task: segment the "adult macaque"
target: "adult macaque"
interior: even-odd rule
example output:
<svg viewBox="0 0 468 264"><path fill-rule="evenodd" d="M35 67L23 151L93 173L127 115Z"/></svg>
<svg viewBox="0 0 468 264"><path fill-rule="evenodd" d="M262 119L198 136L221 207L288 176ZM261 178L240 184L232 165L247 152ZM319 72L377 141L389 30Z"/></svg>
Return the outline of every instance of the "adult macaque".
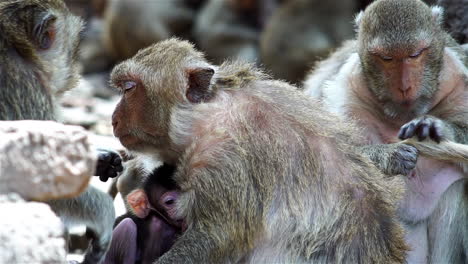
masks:
<svg viewBox="0 0 468 264"><path fill-rule="evenodd" d="M27 119L48 120L55 119L56 115L55 110L56 98L69 89L75 86L79 76L77 72L76 57L82 23L80 19L70 14L62 1L56 0L3 0L0 5L0 120L18 120ZM103 258L111 239L114 217L114 209L112 199L95 188L89 187L85 192L75 198L49 201L48 204L67 226L74 224L84 224L87 228L87 233L93 239L84 259L84 263L97 263ZM100 152L98 167L105 177L115 177L118 170L118 157L108 152ZM108 160L111 164L101 164ZM109 169L116 169L115 173Z"/></svg>
<svg viewBox="0 0 468 264"><path fill-rule="evenodd" d="M462 49L442 28L442 9L438 7L429 7L420 0L381 0L375 2L356 18L358 35L356 40L348 42L328 59L318 64L305 82L305 92L313 97L320 98L328 109L342 116L355 119L361 127L361 134L366 137L367 142L372 144L393 143L399 139L430 140L441 142L438 147L444 149L449 141L468 144L468 96L466 56ZM411 263L452 263L466 259L468 248L466 205L467 197L457 185L465 183L456 181L467 175L468 163L458 160L447 159L442 152L433 152L431 158L423 157L418 160L416 169L411 171L406 179L407 190L397 212L407 228L406 240L412 248L407 261ZM445 191L453 197L444 197L446 206L452 206L449 210L438 203ZM395 145L389 144L373 149L383 152ZM438 220L432 217L435 207L439 206ZM464 218L454 221L448 219L455 216ZM444 216L439 210L445 210L451 213ZM464 237L439 237L454 234ZM450 186L461 191L447 190ZM427 227L428 220L430 224L428 232ZM450 220L453 224L444 224ZM443 255L435 252L447 252ZM467 146L458 144L462 148Z"/></svg>
<svg viewBox="0 0 468 264"><path fill-rule="evenodd" d="M345 123L324 111L317 102L306 97L294 87L282 82L272 80L249 64L228 63L218 67L208 63L200 52L196 51L190 43L172 39L159 43L140 51L132 58L117 66L111 75L112 84L122 91L123 95L113 115L114 133L129 150L162 157L163 162L178 166L173 178L179 189L179 196L175 206L174 219L183 219L187 229L176 241L173 247L159 259L156 263L215 263L238 262L261 263L341 262L358 263L403 263L407 253L402 229L395 217L395 206L403 187L403 180L396 177L386 178L365 158L356 152L350 144L355 140L353 126Z"/></svg>
<svg viewBox="0 0 468 264"><path fill-rule="evenodd" d="M174 167L166 164L158 168L144 179L140 188L134 190L127 195L123 195L126 201L130 206L132 212L123 215L116 220L116 226L114 230L112 242L104 263L115 264L135 263L138 261L141 263L151 263L167 252L174 243L176 237L182 230L182 222L177 220L173 214L175 203L178 197L177 187L171 178L175 171ZM143 167L140 171L144 171Z"/></svg>
<svg viewBox="0 0 468 264"><path fill-rule="evenodd" d="M295 83L302 81L313 62L327 56L331 50L339 46L343 40L350 39L353 35L353 27L350 22L357 7L357 1L353 0L338 0L324 1L302 0L288 0L275 12L266 26L261 36L260 41L261 60L274 76Z"/></svg>
<svg viewBox="0 0 468 264"><path fill-rule="evenodd" d="M180 37L189 38L191 34L192 23L195 18L196 10L200 4L201 0L174 0L152 1L116 0L108 1L104 17L105 21L104 40L109 51L113 58L118 61L126 59L134 55L137 51L154 43L168 38L175 35Z"/></svg>
<svg viewBox="0 0 468 264"><path fill-rule="evenodd" d="M241 59L245 61L252 62L259 61L259 36L263 28L280 0L209 0L201 10L197 17L194 28L194 37L199 47L204 50L209 59L216 63L220 63L227 59Z"/></svg>

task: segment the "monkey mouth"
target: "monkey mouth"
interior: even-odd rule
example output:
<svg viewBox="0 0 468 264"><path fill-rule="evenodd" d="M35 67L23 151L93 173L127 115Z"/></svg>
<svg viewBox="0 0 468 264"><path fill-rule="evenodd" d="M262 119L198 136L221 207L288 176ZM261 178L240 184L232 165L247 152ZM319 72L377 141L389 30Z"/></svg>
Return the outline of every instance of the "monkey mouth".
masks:
<svg viewBox="0 0 468 264"><path fill-rule="evenodd" d="M402 100L400 103L400 105L404 108L408 108L408 109L413 107L415 101L414 100L410 100L406 99L407 100Z"/></svg>
<svg viewBox="0 0 468 264"><path fill-rule="evenodd" d="M139 144L139 140L137 138L130 134L119 135L115 134L116 137L118 138L122 145L129 149L131 149L138 145Z"/></svg>

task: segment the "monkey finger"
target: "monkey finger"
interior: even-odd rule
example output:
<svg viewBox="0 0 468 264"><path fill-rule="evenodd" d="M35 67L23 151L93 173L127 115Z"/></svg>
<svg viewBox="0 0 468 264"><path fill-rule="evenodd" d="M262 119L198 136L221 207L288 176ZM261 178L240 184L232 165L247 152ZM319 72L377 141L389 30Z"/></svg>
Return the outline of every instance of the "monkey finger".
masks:
<svg viewBox="0 0 468 264"><path fill-rule="evenodd" d="M429 134L430 138L438 143L440 143L440 142L443 137L442 130L441 126L437 125L438 124L433 124L430 128Z"/></svg>
<svg viewBox="0 0 468 264"><path fill-rule="evenodd" d="M107 181L109 177L104 175L100 175L99 178L102 182L107 182Z"/></svg>
<svg viewBox="0 0 468 264"><path fill-rule="evenodd" d="M122 160L120 156L117 156L112 160L111 164L115 166L119 166L120 165L121 167L122 161Z"/></svg>
<svg viewBox="0 0 468 264"><path fill-rule="evenodd" d="M412 122L406 125L405 124L402 134L401 139L405 139L413 137L415 133L416 127L416 125Z"/></svg>
<svg viewBox="0 0 468 264"><path fill-rule="evenodd" d="M423 141L425 139L429 136L429 133L430 125L426 123L422 122L421 122L417 128L417 129L416 133L419 141Z"/></svg>

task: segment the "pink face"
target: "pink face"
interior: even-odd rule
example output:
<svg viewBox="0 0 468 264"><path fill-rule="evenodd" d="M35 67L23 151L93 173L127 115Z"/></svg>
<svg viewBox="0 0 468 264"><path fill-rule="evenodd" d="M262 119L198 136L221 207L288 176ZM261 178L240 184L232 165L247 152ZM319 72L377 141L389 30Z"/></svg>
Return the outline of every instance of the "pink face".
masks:
<svg viewBox="0 0 468 264"><path fill-rule="evenodd" d="M145 134L152 135L156 129L152 126L153 122L147 121L150 120L148 110L149 104L147 95L142 83L135 79L127 79L129 80L118 81L115 85L123 92L121 99L116 107L112 116L112 122L114 134L119 139L122 144L129 149L134 149L140 145L145 143L136 135Z"/></svg>
<svg viewBox="0 0 468 264"><path fill-rule="evenodd" d="M383 74L390 91L393 101L399 103L410 108L418 97L421 88L427 56L427 46L421 46L412 52L401 49L390 53L377 49L372 50L371 53L375 60L376 64L375 64Z"/></svg>

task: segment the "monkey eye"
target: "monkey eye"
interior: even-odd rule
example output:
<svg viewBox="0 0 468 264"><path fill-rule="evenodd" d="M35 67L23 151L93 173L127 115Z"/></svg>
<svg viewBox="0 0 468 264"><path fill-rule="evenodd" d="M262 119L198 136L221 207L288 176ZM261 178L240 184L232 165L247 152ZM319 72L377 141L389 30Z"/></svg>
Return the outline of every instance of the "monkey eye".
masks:
<svg viewBox="0 0 468 264"><path fill-rule="evenodd" d="M124 81L121 86L124 91L125 92L130 90L136 87L137 85L137 83L133 81Z"/></svg>
<svg viewBox="0 0 468 264"><path fill-rule="evenodd" d="M420 56L425 49L420 49L422 50L419 50L414 53L408 56L411 58L416 58Z"/></svg>
<svg viewBox="0 0 468 264"><path fill-rule="evenodd" d="M380 58L385 61L392 61L393 58L389 56L383 55L379 55Z"/></svg>

